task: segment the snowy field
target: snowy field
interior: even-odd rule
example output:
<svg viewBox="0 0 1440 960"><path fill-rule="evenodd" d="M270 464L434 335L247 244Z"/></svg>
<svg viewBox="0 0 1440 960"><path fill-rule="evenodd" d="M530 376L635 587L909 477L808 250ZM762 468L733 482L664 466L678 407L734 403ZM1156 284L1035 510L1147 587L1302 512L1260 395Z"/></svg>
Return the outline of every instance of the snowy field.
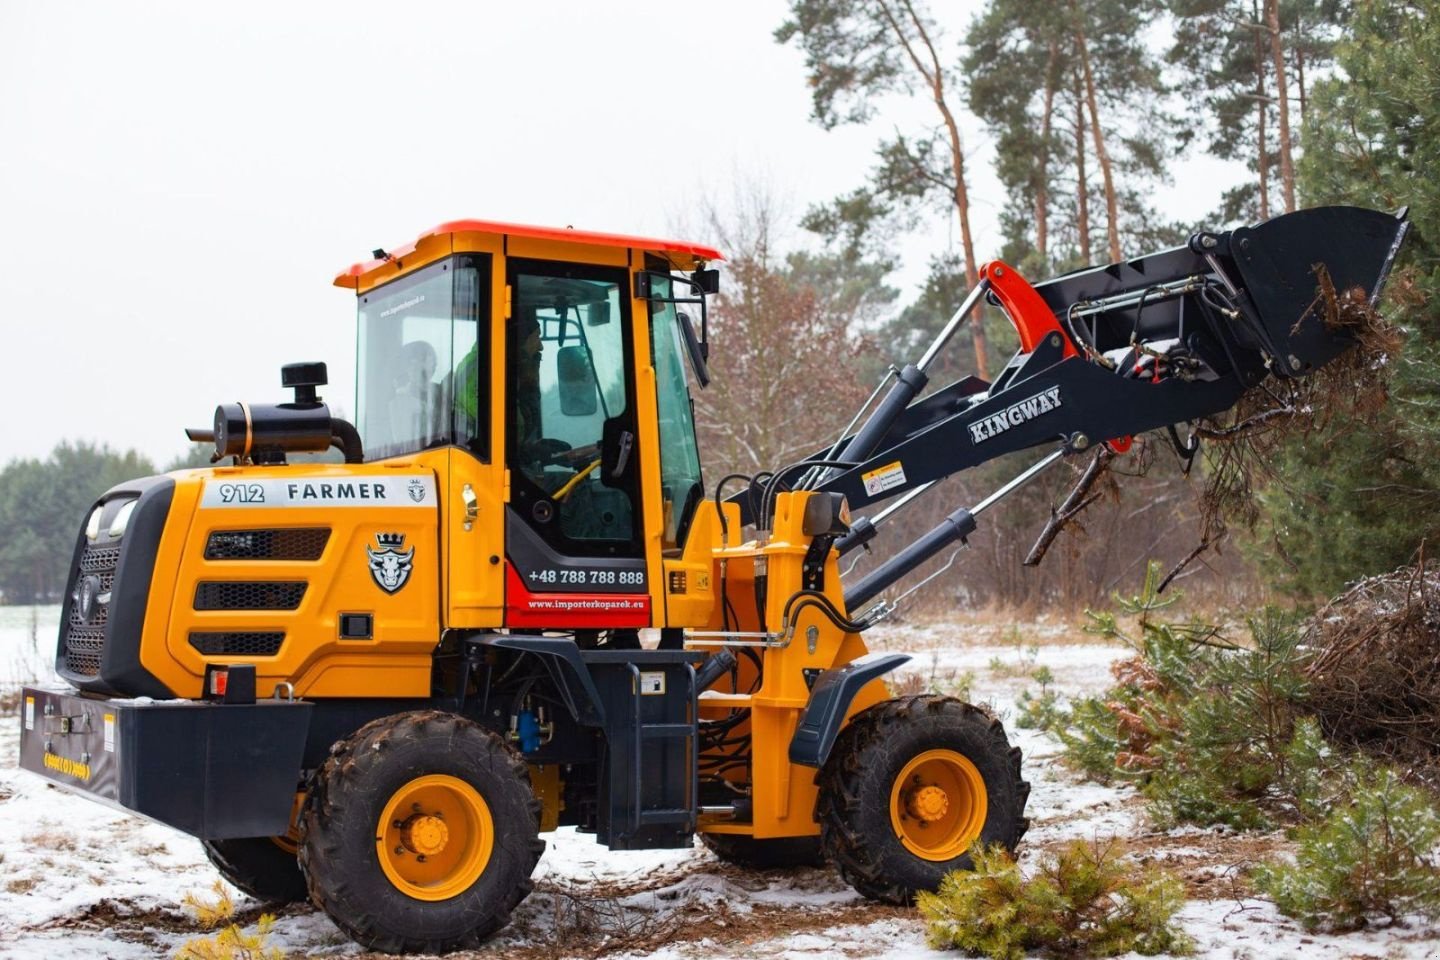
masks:
<svg viewBox="0 0 1440 960"><path fill-rule="evenodd" d="M509 928L474 956L526 958L610 957L693 958L897 958L944 955L926 949L922 925L912 910L869 904L827 871L810 869L752 874L720 863L703 850L611 853L567 828L551 836L536 875L536 891L519 907ZM180 904L186 893L205 893L217 878L196 841L171 830L75 797L15 769L19 724L12 708L0 721L0 958L152 958L168 956L199 931ZM1284 837L1195 830L1151 831L1132 789L1085 784L1059 766L1053 739L1008 725L1012 739L1025 750L1025 774L1033 785L1023 860L1075 838L1123 836L1136 858L1161 863L1181 876L1191 897L1180 917L1200 957L1440 960L1440 931L1416 926L1339 936L1308 935L1252 893L1244 872L1255 860L1285 847ZM913 652L908 683L951 690L968 681L972 695L1009 719L1034 667L1048 666L1062 695L1100 690L1109 683L1108 666L1127 651L1098 644L1068 624L1042 621L1002 627L991 622L883 625L868 635L873 648ZM20 680L49 676L58 611L0 608L0 703ZM269 941L296 956L361 956L323 915L304 905L283 909ZM236 892L237 919L253 926L260 907Z"/></svg>

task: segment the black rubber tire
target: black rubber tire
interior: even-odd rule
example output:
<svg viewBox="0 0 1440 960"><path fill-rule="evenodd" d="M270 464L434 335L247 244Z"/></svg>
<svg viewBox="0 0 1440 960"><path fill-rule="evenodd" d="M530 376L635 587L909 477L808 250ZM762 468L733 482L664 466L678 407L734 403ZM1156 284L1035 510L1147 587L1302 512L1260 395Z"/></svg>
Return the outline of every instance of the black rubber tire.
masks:
<svg viewBox="0 0 1440 960"><path fill-rule="evenodd" d="M310 897L341 930L366 948L388 953L442 953L477 946L507 923L513 909L532 889L531 875L545 846L538 836L540 810L523 759L497 735L466 719L440 711L414 711L375 720L336 745L314 781L301 816L300 863L307 880ZM496 837L486 868L469 888L448 899L430 902L410 897L394 885L384 873L375 850L376 823L390 798L409 781L428 774L447 774L468 783L481 795L489 809Z"/></svg>
<svg viewBox="0 0 1440 960"><path fill-rule="evenodd" d="M727 863L754 869L774 869L823 866L825 862L820 836L757 839L745 835L710 833L700 833L701 841L716 857Z"/></svg>
<svg viewBox="0 0 1440 960"><path fill-rule="evenodd" d="M840 735L818 777L819 795L817 810L825 856L836 864L843 878L867 898L893 904L910 903L919 890L934 890L947 872L973 868L968 852L947 861L931 861L915 855L901 843L890 818L891 789L906 762L928 750L942 748L960 753L974 764L985 784L988 812L978 840L988 844L999 844L1013 851L1029 825L1023 815L1030 788L1020 775L1021 749L1009 745L1002 723L972 705L950 697L921 695L884 701L858 714Z"/></svg>
<svg viewBox="0 0 1440 960"><path fill-rule="evenodd" d="M295 853L283 848L271 837L201 841L209 859L225 880L248 895L264 903L289 903L308 900L307 885Z"/></svg>

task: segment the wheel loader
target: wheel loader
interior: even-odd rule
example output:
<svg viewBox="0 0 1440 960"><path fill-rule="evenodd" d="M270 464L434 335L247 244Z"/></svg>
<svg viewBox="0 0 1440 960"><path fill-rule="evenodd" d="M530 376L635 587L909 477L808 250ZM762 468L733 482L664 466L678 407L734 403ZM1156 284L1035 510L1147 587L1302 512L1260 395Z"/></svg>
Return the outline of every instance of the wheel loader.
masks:
<svg viewBox="0 0 1440 960"><path fill-rule="evenodd" d="M966 540L983 512L1064 456L1223 412L1264 379L1306 377L1353 343L1325 313L1318 283L1375 302L1406 231L1405 215L1330 206L1193 238L1183 246L1033 284L994 261L923 356L891 371L840 438L818 438L812 456L753 475L702 481L690 392L709 382L708 299L718 291L721 253L702 244L470 220L449 222L342 271L333 281L358 300L354 422L340 419L323 400L324 363L293 363L281 370L286 402L222 404L192 439L214 444L213 466L124 482L103 494L79 525L57 641L56 669L69 687L23 691L20 765L51 782L197 836L224 878L262 901L311 900L366 949L437 953L476 945L500 929L529 890L545 832L570 824L612 849L684 848L699 838L722 860L753 866L830 862L865 897L901 904L969 864L975 843L1015 847L1025 833L1028 785L1001 723L983 709L946 696L891 697L884 679L908 657L867 652L863 634L893 611L893 586ZM1040 448L1046 455L982 502L956 508L914 543L885 544L887 520L945 476L1005 454ZM997 377L930 385L927 370L982 302L1004 310L1021 345ZM861 574L842 573L841 558L863 549L876 554Z"/></svg>

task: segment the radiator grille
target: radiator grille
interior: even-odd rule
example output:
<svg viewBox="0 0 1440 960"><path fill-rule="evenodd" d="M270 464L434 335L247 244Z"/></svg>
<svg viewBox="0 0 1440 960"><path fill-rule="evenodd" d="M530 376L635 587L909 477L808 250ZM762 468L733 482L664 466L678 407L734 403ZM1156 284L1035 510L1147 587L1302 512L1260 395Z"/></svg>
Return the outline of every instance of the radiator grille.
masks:
<svg viewBox="0 0 1440 960"><path fill-rule="evenodd" d="M66 641L66 663L68 671L88 678L98 676L100 669L100 660L105 641L104 629L95 630L71 627L68 631Z"/></svg>
<svg viewBox="0 0 1440 960"><path fill-rule="evenodd" d="M87 545L79 561L74 593L68 602L63 646L66 670L81 678L98 677L105 643L110 601L120 554L119 546L100 547ZM83 616L78 598L83 587L94 595L88 617ZM98 582L87 587L85 582L91 578Z"/></svg>
<svg viewBox="0 0 1440 960"><path fill-rule="evenodd" d="M274 656L279 650L286 635L282 632L260 632L227 631L223 632L190 632L189 643L203 655Z"/></svg>
<svg viewBox="0 0 1440 960"><path fill-rule="evenodd" d="M258 529L213 531L208 538L204 556L206 560L235 560L258 559L307 561L319 560L331 534L330 528L279 528L275 529Z"/></svg>
<svg viewBox="0 0 1440 960"><path fill-rule="evenodd" d="M197 584L193 607L198 611L233 610L297 610L308 585L304 582L258 581L205 581Z"/></svg>

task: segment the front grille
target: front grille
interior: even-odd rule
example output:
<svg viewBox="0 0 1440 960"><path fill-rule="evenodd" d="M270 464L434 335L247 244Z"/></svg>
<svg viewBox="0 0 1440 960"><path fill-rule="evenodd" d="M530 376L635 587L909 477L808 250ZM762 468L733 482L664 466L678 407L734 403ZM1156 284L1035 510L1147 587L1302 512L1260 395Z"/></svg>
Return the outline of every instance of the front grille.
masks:
<svg viewBox="0 0 1440 960"><path fill-rule="evenodd" d="M200 653L207 656L225 655L248 656L274 656L279 650L286 635L282 632L255 632L230 631L226 632L190 632L189 643Z"/></svg>
<svg viewBox="0 0 1440 960"><path fill-rule="evenodd" d="M105 637L103 629L99 630L78 629L73 627L67 632L66 645L66 666L73 673L88 677L98 676L100 669L100 658L104 647Z"/></svg>
<svg viewBox="0 0 1440 960"><path fill-rule="evenodd" d="M88 546L80 559L80 571L87 573L98 572L112 577L119 561L120 551L119 546L107 547Z"/></svg>
<svg viewBox="0 0 1440 960"><path fill-rule="evenodd" d="M259 581L255 582L204 581L197 584L193 607L198 611L233 610L297 610L308 585L304 582Z"/></svg>
<svg viewBox="0 0 1440 960"><path fill-rule="evenodd" d="M279 528L273 529L226 530L213 531L208 538L204 556L206 560L235 560L258 559L307 561L319 560L331 534L329 528Z"/></svg>
<svg viewBox="0 0 1440 960"><path fill-rule="evenodd" d="M99 675L102 655L105 644L105 627L109 617L110 601L120 554L119 546L97 546L88 543L79 560L73 595L68 599L63 648L66 671L83 678L92 678ZM99 582L91 587L94 596L88 618L83 616L78 598L85 583L92 576Z"/></svg>

